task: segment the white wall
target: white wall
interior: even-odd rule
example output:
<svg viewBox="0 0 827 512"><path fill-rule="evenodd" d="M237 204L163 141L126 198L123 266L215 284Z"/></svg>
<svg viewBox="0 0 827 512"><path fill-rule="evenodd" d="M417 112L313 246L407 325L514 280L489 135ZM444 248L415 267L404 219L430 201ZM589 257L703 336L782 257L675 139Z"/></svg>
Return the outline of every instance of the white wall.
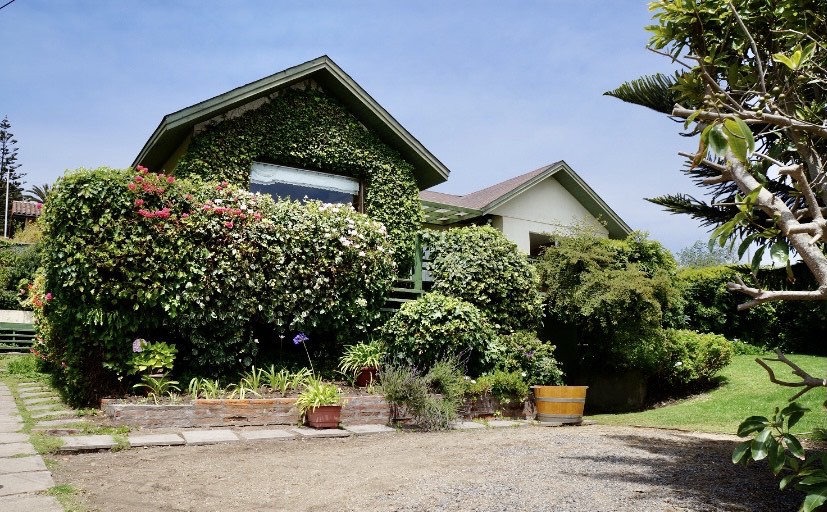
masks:
<svg viewBox="0 0 827 512"><path fill-rule="evenodd" d="M530 251L529 233L564 233L575 227L592 227L599 235L608 236L608 230L590 213L553 177L549 177L491 211L494 216L492 224L499 229L525 253Z"/></svg>

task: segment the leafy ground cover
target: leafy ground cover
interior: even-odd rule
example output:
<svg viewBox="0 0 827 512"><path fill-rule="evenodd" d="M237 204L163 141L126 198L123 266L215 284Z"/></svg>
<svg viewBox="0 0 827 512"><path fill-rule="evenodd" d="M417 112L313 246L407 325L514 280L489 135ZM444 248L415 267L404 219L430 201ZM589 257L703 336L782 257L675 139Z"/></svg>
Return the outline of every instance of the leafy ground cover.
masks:
<svg viewBox="0 0 827 512"><path fill-rule="evenodd" d="M733 357L732 363L720 372L718 377L722 383L717 389L664 406L636 413L594 415L587 418L603 424L628 425L683 429L710 432L735 433L739 424L750 415L770 416L775 407L784 407L799 388L781 387L770 382L766 372L754 362L755 356L742 355ZM821 388L810 391L797 401L811 410L793 429L794 433L810 433L826 427L823 404L827 390ZM824 374L827 369L827 357L793 355L789 358L802 368L814 375ZM787 367L773 362L777 378L792 381L796 380Z"/></svg>

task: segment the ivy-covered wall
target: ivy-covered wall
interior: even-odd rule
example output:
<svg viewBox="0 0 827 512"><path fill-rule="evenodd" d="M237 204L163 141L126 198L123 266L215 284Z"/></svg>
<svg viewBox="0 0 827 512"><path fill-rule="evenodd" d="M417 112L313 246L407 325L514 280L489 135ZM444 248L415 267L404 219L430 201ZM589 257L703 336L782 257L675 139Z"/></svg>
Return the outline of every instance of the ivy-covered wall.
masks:
<svg viewBox="0 0 827 512"><path fill-rule="evenodd" d="M251 165L255 161L284 165L338 174L363 180L365 184L365 213L386 225L399 267L403 269L413 251L415 235L421 224L422 216L413 166L366 128L344 107L317 87L308 86L304 90L290 89L255 110L249 111L235 118L222 121L193 136L187 150L173 171L178 176L198 176L207 180L223 180L248 189Z"/></svg>

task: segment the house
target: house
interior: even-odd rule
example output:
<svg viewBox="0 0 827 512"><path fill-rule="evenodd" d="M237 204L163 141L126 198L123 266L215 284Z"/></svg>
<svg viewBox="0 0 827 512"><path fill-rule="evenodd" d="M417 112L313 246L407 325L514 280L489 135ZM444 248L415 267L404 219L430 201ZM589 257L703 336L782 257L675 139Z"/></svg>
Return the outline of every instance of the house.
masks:
<svg viewBox="0 0 827 512"><path fill-rule="evenodd" d="M574 228L589 228L604 236L617 239L626 237L632 230L588 185L564 160L554 163L474 192L460 196L425 190L420 193L425 219L425 226L437 229L455 226L490 223L527 254L537 257L545 244L550 243L549 234L565 233Z"/></svg>
<svg viewBox="0 0 827 512"><path fill-rule="evenodd" d="M27 224L33 222L39 217L42 212L42 204L35 201L18 201L14 200L12 203L9 227L9 236L13 236L16 229L21 229Z"/></svg>
<svg viewBox="0 0 827 512"><path fill-rule="evenodd" d="M327 202L351 202L354 207L385 224L402 268L409 267L420 222L419 191L444 182L450 171L348 75L326 55L237 88L165 116L131 164L182 176L195 176L210 180L223 180L252 190L282 197L318 199Z"/></svg>
<svg viewBox="0 0 827 512"><path fill-rule="evenodd" d="M308 198L347 203L384 223L397 250L401 270L409 269L421 218L421 206L427 227L441 227L490 222L527 253L536 254L549 240L546 233L558 232L568 227L588 225L609 237L622 238L631 231L627 225L565 162L558 162L462 197L426 190L447 180L450 171L348 75L326 55L237 88L165 116L133 161L133 165L183 176L225 181L277 197Z"/></svg>

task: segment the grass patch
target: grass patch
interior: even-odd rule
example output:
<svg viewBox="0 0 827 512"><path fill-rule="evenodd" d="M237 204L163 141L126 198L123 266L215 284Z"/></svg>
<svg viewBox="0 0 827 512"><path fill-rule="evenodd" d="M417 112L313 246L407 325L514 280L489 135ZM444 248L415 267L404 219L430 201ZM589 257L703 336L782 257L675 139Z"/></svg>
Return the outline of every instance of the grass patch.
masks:
<svg viewBox="0 0 827 512"><path fill-rule="evenodd" d="M730 365L719 373L723 383L720 387L709 392L659 408L634 413L593 415L587 418L605 424L628 425L683 429L708 432L735 433L739 424L749 416L771 416L775 407L784 407L799 388L781 387L770 382L767 374L754 360L756 356L743 355L734 357ZM827 393L827 388L818 388L809 392L796 401L811 410L792 430L797 434L802 434L825 428L825 416L823 404ZM813 376L823 376L827 371L827 357L793 355L787 357ZM777 378L792 381L797 380L785 365L773 363Z"/></svg>
<svg viewBox="0 0 827 512"><path fill-rule="evenodd" d="M47 495L54 496L62 506L66 512L86 512L88 509L81 504L79 500L79 491L74 486L67 484L62 484L49 488L46 492Z"/></svg>
<svg viewBox="0 0 827 512"><path fill-rule="evenodd" d="M54 453L58 451L63 444L62 440L58 437L39 432L32 432L29 437L30 442L38 454L42 454Z"/></svg>

